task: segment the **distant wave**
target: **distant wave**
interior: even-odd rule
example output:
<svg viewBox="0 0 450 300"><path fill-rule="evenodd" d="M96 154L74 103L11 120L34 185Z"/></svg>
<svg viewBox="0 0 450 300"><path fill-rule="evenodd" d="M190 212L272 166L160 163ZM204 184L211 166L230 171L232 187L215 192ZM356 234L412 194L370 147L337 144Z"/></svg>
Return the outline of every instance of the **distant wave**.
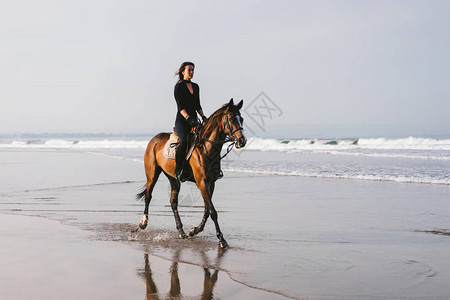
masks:
<svg viewBox="0 0 450 300"><path fill-rule="evenodd" d="M329 178L435 184L450 185L449 167L450 155L450 139L430 139L410 137L399 139L374 138L362 139L266 139L254 137L248 139L246 147L241 150L234 150L238 154L244 151L258 151L264 159L260 161L242 159L225 161L222 166L224 171L285 176ZM21 139L0 139L0 150L15 149L39 149L79 151L123 159L128 159L141 163L148 140L142 137L132 138L87 138L83 139L71 138L47 138L32 137ZM265 151L312 154L324 154L329 156L314 156L312 160L306 155L286 155L285 159L279 161L270 159L270 155L264 155ZM347 159L343 156L350 156L373 157L373 159Z"/></svg>
<svg viewBox="0 0 450 300"><path fill-rule="evenodd" d="M425 150L450 151L450 139L431 139L410 137L399 139L373 138L349 139L289 139L285 140L279 139L267 139L250 137L244 150L303 152L304 151L333 151L358 150ZM146 147L149 140L137 139L33 139L23 139L19 140L0 140L0 148L42 148L65 149L103 149L128 148L141 149Z"/></svg>
<svg viewBox="0 0 450 300"><path fill-rule="evenodd" d="M333 140L317 139L296 139L284 140L272 139L250 138L245 149L258 150L279 150L284 151L307 150L338 150L361 149L406 150L446 150L450 151L450 139L441 139L443 140L408 137L409 138L395 139L376 138L348 139L337 139Z"/></svg>
<svg viewBox="0 0 450 300"><path fill-rule="evenodd" d="M145 149L149 141L137 140L107 140L109 139L101 140L74 140L52 139L49 140L20 140L6 141L0 142L0 148L15 148L46 149L119 149L117 148L126 149Z"/></svg>
<svg viewBox="0 0 450 300"><path fill-rule="evenodd" d="M253 150L258 151L274 151L291 152L320 153L336 155L344 155L395 158L420 159L445 160L450 160L450 139L436 140L438 139L427 139L410 137L401 139L386 139L382 138L364 139L337 139L333 140L319 139L302 139L282 140L272 139L250 138L245 148L239 151Z"/></svg>

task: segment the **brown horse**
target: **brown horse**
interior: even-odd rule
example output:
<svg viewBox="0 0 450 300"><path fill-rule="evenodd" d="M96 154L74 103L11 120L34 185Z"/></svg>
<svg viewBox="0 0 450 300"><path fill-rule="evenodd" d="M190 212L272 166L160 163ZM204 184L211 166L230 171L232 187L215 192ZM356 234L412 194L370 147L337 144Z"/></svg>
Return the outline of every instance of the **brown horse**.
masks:
<svg viewBox="0 0 450 300"><path fill-rule="evenodd" d="M227 248L227 243L223 237L218 223L216 210L212 202L212 197L216 181L219 176L220 168L220 152L225 142L232 141L237 148L245 147L246 139L243 134L243 119L240 114L243 103L242 99L236 106L233 102L232 98L230 102L219 109L211 115L200 130L196 146L190 157L188 162L192 170L194 180L201 193L205 205L204 214L199 226L192 228L188 233L191 237L203 231L206 222L210 214L215 226L220 248ZM139 225L140 229L145 229L148 222L148 214L149 206L152 196L152 191L162 171L169 180L171 187L171 196L170 200L172 209L175 219L177 229L181 238L187 238L178 211L178 197L181 183L175 176L175 160L168 158L163 155L163 150L164 146L169 139L171 133L160 133L151 139L146 150L144 160L147 183L145 189L138 195L138 199L145 198L145 204L144 215Z"/></svg>

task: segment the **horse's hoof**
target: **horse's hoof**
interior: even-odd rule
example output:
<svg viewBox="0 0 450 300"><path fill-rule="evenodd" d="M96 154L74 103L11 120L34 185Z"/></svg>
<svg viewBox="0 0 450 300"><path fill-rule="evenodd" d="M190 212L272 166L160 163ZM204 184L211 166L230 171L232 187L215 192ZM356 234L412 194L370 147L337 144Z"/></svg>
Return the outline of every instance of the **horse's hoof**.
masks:
<svg viewBox="0 0 450 300"><path fill-rule="evenodd" d="M139 223L139 227L143 230L147 227L148 221L148 215L144 214L144 215L140 222Z"/></svg>
<svg viewBox="0 0 450 300"><path fill-rule="evenodd" d="M179 238L184 239L186 239L188 236L183 232L179 234Z"/></svg>
<svg viewBox="0 0 450 300"><path fill-rule="evenodd" d="M195 227L194 227L188 232L190 233L188 233L190 237L196 236L195 235L199 232L196 230L199 230Z"/></svg>
<svg viewBox="0 0 450 300"><path fill-rule="evenodd" d="M221 249L225 249L228 248L228 243L224 240L222 241L221 242L220 240L219 245Z"/></svg>

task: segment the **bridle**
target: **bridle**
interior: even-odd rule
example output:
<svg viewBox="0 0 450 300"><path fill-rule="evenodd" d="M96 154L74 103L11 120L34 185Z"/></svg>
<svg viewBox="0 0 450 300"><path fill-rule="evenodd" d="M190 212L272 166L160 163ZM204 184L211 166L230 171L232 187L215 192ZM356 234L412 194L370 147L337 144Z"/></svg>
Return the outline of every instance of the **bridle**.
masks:
<svg viewBox="0 0 450 300"><path fill-rule="evenodd" d="M241 125L241 123L238 119L239 127L233 130L232 129L230 123L230 118L228 117L228 113L225 114L226 123L225 125L229 132L230 132L231 138L228 134L223 140L215 141L213 141L203 137L203 138L200 139L203 140L212 144L212 145L217 144L221 144L223 145L224 143L231 142L231 144L229 144L227 148L227 152L222 156L219 158L222 159L230 152L237 141L238 139L235 135L236 131L241 131L244 129ZM203 147L206 153L209 154L206 148L205 144L203 144ZM240 116L240 114L236 114L234 115Z"/></svg>
<svg viewBox="0 0 450 300"><path fill-rule="evenodd" d="M236 133L238 131L242 131L243 129L242 125L241 127L241 123L238 119L239 127L233 130L231 129L230 122L228 115L227 113L226 116L226 125L231 135L232 139L233 142L234 140L234 143L237 139L235 135L233 134ZM235 114L235 116L240 116L240 114Z"/></svg>

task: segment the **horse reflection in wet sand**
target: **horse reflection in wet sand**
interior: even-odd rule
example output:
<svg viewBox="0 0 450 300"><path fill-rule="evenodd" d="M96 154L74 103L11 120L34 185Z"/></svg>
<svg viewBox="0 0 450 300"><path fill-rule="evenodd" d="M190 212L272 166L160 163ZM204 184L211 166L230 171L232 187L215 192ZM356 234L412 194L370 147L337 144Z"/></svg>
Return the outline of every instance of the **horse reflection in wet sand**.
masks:
<svg viewBox="0 0 450 300"><path fill-rule="evenodd" d="M215 185L215 181L219 178L220 168L220 153L223 146L227 141L232 141L237 148L245 147L246 139L243 133L243 119L240 114L243 103L242 99L236 106L232 99L226 104L211 115L200 130L196 146L188 162L192 170L194 180L202 195L205 206L203 218L198 226L191 229L188 233L190 237L194 236L203 231L206 221L210 215L213 221L216 229L216 234L219 240L219 244L221 248L226 248L228 245L224 238L219 226L217 212L213 205L212 198ZM167 157L163 155L163 148L170 137L170 133L160 133L151 139L147 147L144 158L145 170L147 179L147 183L145 189L138 195L138 199L145 198L145 204L144 215L139 225L140 229L145 229L148 222L148 214L149 206L152 196L152 192L161 172L165 174L169 180L171 187L171 196L170 200L172 209L175 219L177 229L181 238L187 237L183 229L183 225L178 212L178 197L181 183L175 176L175 160Z"/></svg>
<svg viewBox="0 0 450 300"><path fill-rule="evenodd" d="M167 299L183 299L183 296L188 296L182 294L180 280L178 271L178 267L180 255L180 250L177 250L174 255L172 264L170 268L170 289L166 296L161 293L160 292L154 280L154 275L152 271L149 259L149 255L145 253L144 257L145 265L143 269L138 270L138 274L146 281L146 300ZM203 283L203 291L199 298L195 299L209 300L214 299L213 291L218 278L219 269L215 268L212 274L210 268L203 267L204 274ZM219 266L225 250L220 250L217 257L216 265ZM205 265L208 265L206 255L202 255Z"/></svg>

